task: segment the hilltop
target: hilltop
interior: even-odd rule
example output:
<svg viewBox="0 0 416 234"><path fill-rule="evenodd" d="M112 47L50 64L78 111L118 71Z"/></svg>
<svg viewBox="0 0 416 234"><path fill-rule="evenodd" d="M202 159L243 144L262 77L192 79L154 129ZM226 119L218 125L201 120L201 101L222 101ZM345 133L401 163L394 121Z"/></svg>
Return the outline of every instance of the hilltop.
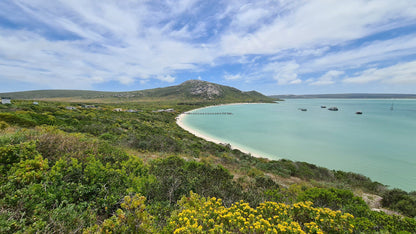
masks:
<svg viewBox="0 0 416 234"><path fill-rule="evenodd" d="M164 101L168 100L183 101L210 101L233 102L271 102L276 100L255 91L244 92L235 88L198 80L189 80L179 85L145 90L124 92L110 92L100 91L78 90L41 90L5 93L1 93L0 96L10 97L13 99L28 99L32 100L36 99L49 100L72 101L110 102L129 101L138 101L157 100Z"/></svg>

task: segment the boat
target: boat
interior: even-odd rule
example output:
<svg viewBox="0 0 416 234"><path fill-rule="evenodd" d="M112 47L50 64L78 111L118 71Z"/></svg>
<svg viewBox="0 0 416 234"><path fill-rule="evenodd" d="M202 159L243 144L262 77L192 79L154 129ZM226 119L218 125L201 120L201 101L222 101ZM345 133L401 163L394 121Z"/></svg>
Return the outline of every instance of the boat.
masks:
<svg viewBox="0 0 416 234"><path fill-rule="evenodd" d="M362 115L362 112L361 111L357 111L356 114L358 115Z"/></svg>
<svg viewBox="0 0 416 234"><path fill-rule="evenodd" d="M297 108L302 111L307 111L307 109L305 108Z"/></svg>
<svg viewBox="0 0 416 234"><path fill-rule="evenodd" d="M326 106L321 106L321 108L326 108Z"/></svg>
<svg viewBox="0 0 416 234"><path fill-rule="evenodd" d="M328 109L328 110L332 111L336 111L340 110L336 107L331 107L329 108Z"/></svg>

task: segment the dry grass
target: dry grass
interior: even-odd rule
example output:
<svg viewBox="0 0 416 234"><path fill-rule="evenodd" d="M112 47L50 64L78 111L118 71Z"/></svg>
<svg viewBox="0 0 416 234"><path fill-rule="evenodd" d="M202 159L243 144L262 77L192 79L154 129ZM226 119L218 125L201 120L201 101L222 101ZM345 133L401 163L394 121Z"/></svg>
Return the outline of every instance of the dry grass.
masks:
<svg viewBox="0 0 416 234"><path fill-rule="evenodd" d="M37 150L46 158L48 158L48 160L55 161L65 155L67 155L81 160L87 156L87 154L98 154L98 141L84 138L86 137L81 134L70 134L57 130L53 130L49 129L37 128L37 133L30 136L30 140L37 140Z"/></svg>

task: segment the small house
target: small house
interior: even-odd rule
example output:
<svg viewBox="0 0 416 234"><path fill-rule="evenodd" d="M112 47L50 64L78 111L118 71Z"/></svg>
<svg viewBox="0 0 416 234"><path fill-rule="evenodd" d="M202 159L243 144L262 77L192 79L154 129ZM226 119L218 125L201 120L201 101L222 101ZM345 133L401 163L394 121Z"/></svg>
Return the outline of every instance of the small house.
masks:
<svg viewBox="0 0 416 234"><path fill-rule="evenodd" d="M139 111L137 110L130 109L125 112L133 113L137 113Z"/></svg>
<svg viewBox="0 0 416 234"><path fill-rule="evenodd" d="M76 110L77 108L72 106L71 106L64 107L68 110Z"/></svg>
<svg viewBox="0 0 416 234"><path fill-rule="evenodd" d="M83 108L87 108L91 109L92 108L96 108L96 106L94 105L84 105L86 104L82 105Z"/></svg>
<svg viewBox="0 0 416 234"><path fill-rule="evenodd" d="M1 100L1 104L11 104L11 98L9 97L2 97Z"/></svg>
<svg viewBox="0 0 416 234"><path fill-rule="evenodd" d="M33 102L33 105L38 105L40 103L36 102Z"/></svg>
<svg viewBox="0 0 416 234"><path fill-rule="evenodd" d="M160 109L156 111L151 111L154 112L158 113L163 112L174 112L174 109Z"/></svg>
<svg viewBox="0 0 416 234"><path fill-rule="evenodd" d="M113 110L113 111L118 112L122 112L124 110L121 108L116 108L114 109Z"/></svg>

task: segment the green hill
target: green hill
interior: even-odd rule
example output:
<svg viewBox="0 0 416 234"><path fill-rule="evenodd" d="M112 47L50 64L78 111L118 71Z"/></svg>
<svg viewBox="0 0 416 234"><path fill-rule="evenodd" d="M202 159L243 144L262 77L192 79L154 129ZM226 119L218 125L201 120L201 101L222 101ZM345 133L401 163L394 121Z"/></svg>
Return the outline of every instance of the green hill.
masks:
<svg viewBox="0 0 416 234"><path fill-rule="evenodd" d="M136 101L152 99L158 99L162 101L168 100L185 101L211 101L232 102L236 102L240 101L245 102L271 102L275 100L255 91L244 92L235 88L198 80L189 80L179 85L138 91L122 92L109 92L97 91L75 90L42 90L6 93L0 93L1 96L11 97L13 99L28 99L32 100L37 99L66 99L67 101L74 100L92 100L96 101L100 100L105 101L124 101L128 100L132 101Z"/></svg>

